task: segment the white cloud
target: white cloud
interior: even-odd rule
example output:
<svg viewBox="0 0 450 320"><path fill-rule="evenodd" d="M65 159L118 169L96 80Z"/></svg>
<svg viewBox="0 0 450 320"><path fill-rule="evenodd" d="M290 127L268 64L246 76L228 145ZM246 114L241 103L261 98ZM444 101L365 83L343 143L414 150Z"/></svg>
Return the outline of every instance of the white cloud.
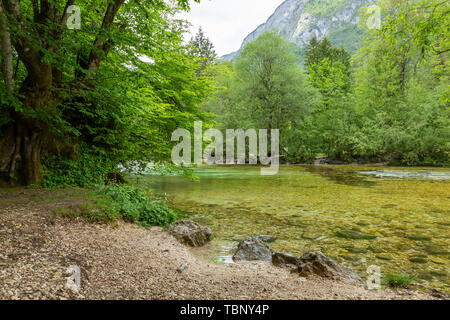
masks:
<svg viewBox="0 0 450 320"><path fill-rule="evenodd" d="M285 0L201 0L200 4L191 2L191 11L187 13L183 13L179 17L189 21L193 26L190 30L191 34L195 34L199 27L201 26L208 37L213 43L219 56L230 53L239 49L244 38L258 26L266 21L275 10Z"/></svg>

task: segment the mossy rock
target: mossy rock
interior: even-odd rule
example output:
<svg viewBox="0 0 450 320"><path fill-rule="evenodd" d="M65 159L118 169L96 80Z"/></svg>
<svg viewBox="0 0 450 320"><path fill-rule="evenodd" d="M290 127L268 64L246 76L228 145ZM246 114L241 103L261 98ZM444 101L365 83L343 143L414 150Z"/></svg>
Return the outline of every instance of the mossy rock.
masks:
<svg viewBox="0 0 450 320"><path fill-rule="evenodd" d="M446 255L449 253L447 249L445 247L437 245L429 245L425 247L425 251L430 254L433 255Z"/></svg>
<svg viewBox="0 0 450 320"><path fill-rule="evenodd" d="M433 276L440 278L446 278L448 277L448 273L437 271L430 271L429 273Z"/></svg>
<svg viewBox="0 0 450 320"><path fill-rule="evenodd" d="M369 234L364 233L359 231L353 230L343 230L336 232L336 236L347 239L362 240L372 240L377 238L377 236Z"/></svg>
<svg viewBox="0 0 450 320"><path fill-rule="evenodd" d="M324 236L319 234L315 234L307 232L304 232L301 237L304 239L308 240L319 241L324 240L327 238Z"/></svg>
<svg viewBox="0 0 450 320"><path fill-rule="evenodd" d="M433 240L429 237L420 235L410 235L412 236L408 236L408 239L415 241L429 241Z"/></svg>
<svg viewBox="0 0 450 320"><path fill-rule="evenodd" d="M425 264L429 262L425 259L420 257L413 257L415 258L410 258L409 261L414 263L421 264Z"/></svg>
<svg viewBox="0 0 450 320"><path fill-rule="evenodd" d="M420 273L418 276L419 279L425 280L429 281L433 279L433 276L431 274L427 273Z"/></svg>
<svg viewBox="0 0 450 320"><path fill-rule="evenodd" d="M343 258L348 261L355 262L360 260L360 258L359 257L344 255Z"/></svg>
<svg viewBox="0 0 450 320"><path fill-rule="evenodd" d="M368 245L367 250L372 252L375 253L381 253L384 251L382 250L377 248L371 247L373 246L369 246Z"/></svg>
<svg viewBox="0 0 450 320"><path fill-rule="evenodd" d="M387 205L383 205L381 208L385 209L389 209L397 207L399 205L393 204L385 204Z"/></svg>

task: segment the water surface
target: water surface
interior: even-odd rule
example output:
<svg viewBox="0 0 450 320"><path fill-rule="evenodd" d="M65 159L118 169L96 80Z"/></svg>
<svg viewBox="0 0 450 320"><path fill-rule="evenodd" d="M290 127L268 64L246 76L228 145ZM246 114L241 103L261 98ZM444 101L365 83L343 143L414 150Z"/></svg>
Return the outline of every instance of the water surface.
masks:
<svg viewBox="0 0 450 320"><path fill-rule="evenodd" d="M450 285L448 277L449 266L450 186L450 169L376 168L356 166L282 166L277 176L261 176L259 168L246 166L236 167L223 166L201 168L195 171L200 180L194 182L182 177L150 177L149 182L157 193L167 194L175 206L192 213L192 219L212 227L214 235L212 258L229 260L239 240L255 234L271 235L278 239L269 245L275 250L301 255L307 250L316 249L345 264L365 278L368 265L379 265L384 274L405 272L418 275L419 283L449 292Z"/></svg>

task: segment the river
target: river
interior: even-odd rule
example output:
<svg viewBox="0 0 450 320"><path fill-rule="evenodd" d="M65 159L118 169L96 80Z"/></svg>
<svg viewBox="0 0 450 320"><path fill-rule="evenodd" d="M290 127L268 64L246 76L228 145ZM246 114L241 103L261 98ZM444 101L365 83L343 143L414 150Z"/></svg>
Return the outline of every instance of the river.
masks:
<svg viewBox="0 0 450 320"><path fill-rule="evenodd" d="M282 166L278 175L261 177L259 167L243 166L201 167L194 172L200 179L194 182L180 176L162 177L150 177L144 180L157 194L166 194L175 206L190 213L190 219L209 226L213 229L214 239L210 248L210 258L217 263L231 263L231 256L239 240L252 235L268 235L277 238L270 246L275 250L301 255L308 250L319 250L360 274L363 278L367 277L367 268L372 265L378 265L384 275L404 273L417 274L417 283L449 292L450 286L448 275L449 268L450 220L450 169L373 167L355 166Z"/></svg>

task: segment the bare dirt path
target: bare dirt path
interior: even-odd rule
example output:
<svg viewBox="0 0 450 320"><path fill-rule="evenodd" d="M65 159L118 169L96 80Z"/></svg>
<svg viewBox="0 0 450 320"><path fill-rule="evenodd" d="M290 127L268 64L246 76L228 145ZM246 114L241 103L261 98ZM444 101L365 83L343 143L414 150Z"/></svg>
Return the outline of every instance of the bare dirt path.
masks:
<svg viewBox="0 0 450 320"><path fill-rule="evenodd" d="M417 291L406 290L373 292L333 281L315 278L304 279L283 269L276 268L267 263L246 263L229 265L217 264L200 259L196 251L178 243L174 238L161 228L144 229L128 224L121 224L117 227L87 223L79 220L56 218L53 212L56 207L71 205L79 200L69 200L73 191L46 192L29 190L22 190L0 194L0 299L280 299L432 299L430 295ZM76 295L66 287L66 269L72 265L78 266L81 271L81 295Z"/></svg>

